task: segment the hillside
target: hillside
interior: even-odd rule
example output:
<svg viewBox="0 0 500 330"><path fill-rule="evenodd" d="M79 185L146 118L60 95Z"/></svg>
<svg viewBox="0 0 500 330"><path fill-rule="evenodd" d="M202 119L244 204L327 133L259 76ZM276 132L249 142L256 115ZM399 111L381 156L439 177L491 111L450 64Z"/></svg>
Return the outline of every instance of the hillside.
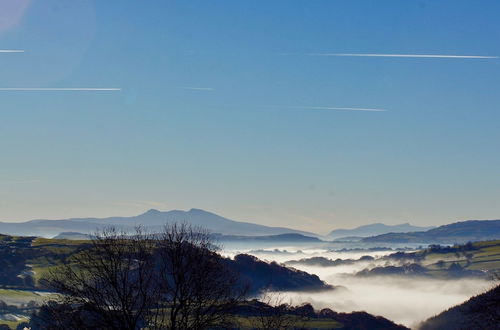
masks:
<svg viewBox="0 0 500 330"><path fill-rule="evenodd" d="M53 237L53 239L57 239L74 240L87 240L91 238L92 236L93 235L74 232L61 232L61 233Z"/></svg>
<svg viewBox="0 0 500 330"><path fill-rule="evenodd" d="M386 261L374 267L368 267L356 273L356 276L407 276L415 276L440 279L479 278L491 280L495 278L496 274L500 274L500 240L485 241L449 246L432 245L427 248L412 252L404 252L400 251L380 258L380 261Z"/></svg>
<svg viewBox="0 0 500 330"><path fill-rule="evenodd" d="M80 251L89 247L89 241L65 240L60 240L30 237L17 237L0 235L0 287L4 287L20 289L43 289L43 278L50 268L64 261ZM272 288L280 290L318 290L331 288L315 275L282 266L275 263L268 263L248 255L241 254L232 259L224 258L224 262L228 267L240 274L243 284L248 285L251 292L257 292L265 288Z"/></svg>
<svg viewBox="0 0 500 330"><path fill-rule="evenodd" d="M356 260L352 259L342 259L338 258L334 260L319 256L315 257L308 258L304 258L299 260L290 260L283 263L288 266L303 265L311 266L332 267L343 265L349 265L353 264L357 262L363 262L370 261L374 260L374 257L366 255L367 256L363 256Z"/></svg>
<svg viewBox="0 0 500 330"><path fill-rule="evenodd" d="M312 305L306 303L298 306L283 305L279 306L272 306L257 300L252 300L239 307L236 312L240 317L241 324L238 329L257 329L261 328L268 329L273 329L279 327L272 327L272 323L264 323L267 327L262 327L262 323L254 322L264 315L276 319L280 314L282 319L287 319L279 329L333 329L356 330L408 330L408 328L397 324L385 318L369 314L365 312L339 313L327 308L319 310L315 310ZM296 327L287 326L292 324Z"/></svg>
<svg viewBox="0 0 500 330"><path fill-rule="evenodd" d="M11 235L24 236L30 236L53 237L64 232L75 232L81 234L91 234L100 228L111 225L126 230L132 229L135 226L140 225L152 230L160 230L165 223L184 222L205 228L212 232L227 235L241 235L245 236L250 235L256 236L265 235L276 235L290 233L296 233L311 236L317 236L316 234L282 227L273 227L231 220L210 212L199 209L192 209L188 211L175 210L169 211L160 211L152 209L144 213L136 216L128 217L90 218L77 218L57 220L33 220L19 223L5 222L0 222L0 233Z"/></svg>
<svg viewBox="0 0 500 330"><path fill-rule="evenodd" d="M296 328L309 329L380 330L408 330L408 328L397 324L383 317L369 314L365 312L339 313L327 308L316 311L311 304L304 304L296 306L287 305L273 306L255 299L243 302L235 307L232 313L235 323L233 329L252 330L258 328L270 329L280 318L284 329L286 324L294 324ZM0 299L0 325L7 324L13 329L17 328L24 321L23 326L39 329L47 324L40 324L41 319L37 317L29 319L34 313L38 316L42 314L39 310L44 298L35 293L0 289L1 298L22 295L24 299L15 303L3 304ZM67 329L74 328L68 325Z"/></svg>
<svg viewBox="0 0 500 330"><path fill-rule="evenodd" d="M442 226L425 231L402 233L389 233L365 238L361 241L375 243L381 242L388 243L431 243L444 244L465 243L471 241L493 240L500 239L500 220L470 220L468 221L458 222Z"/></svg>
<svg viewBox="0 0 500 330"><path fill-rule="evenodd" d="M422 227L414 226L408 223L396 225L388 225L381 223L375 223L373 224L365 225L352 229L337 229L330 232L327 237L334 239L346 237L365 237L378 235L388 233L399 233L404 232L423 231L428 230L435 227Z"/></svg>
<svg viewBox="0 0 500 330"><path fill-rule="evenodd" d="M293 290L308 291L314 291L319 290L332 289L332 287L326 284L316 275L291 268L285 267L274 262L269 263L261 260L253 256L245 254L241 254L234 257L235 260L225 259L230 269L233 269L239 273L243 282L249 286L250 292L255 293L263 289L267 289L281 291Z"/></svg>
<svg viewBox="0 0 500 330"><path fill-rule="evenodd" d="M7 323L14 327L21 321L29 321L30 314L44 308L40 306L51 293L45 292L42 279L47 270L80 251L89 247L88 241L64 240L49 239L32 237L19 237L0 235L0 267L4 276L0 279L0 286L8 289L0 289L0 299L9 304L0 303L0 324ZM249 285L250 294L255 294L262 289L279 291L302 290L311 291L335 289L321 281L318 276L294 269L285 267L274 262L265 262L249 255L241 254L232 259L224 258L223 262L228 268L240 274L240 284ZM295 306L286 306L285 314L306 328L323 329L407 329L382 317L374 316L364 312L344 313L337 313L328 309L315 311L310 304ZM242 321L241 329L250 329L254 328L263 312L263 308L271 311L270 317L274 316L273 307L253 300L241 304L234 312L237 321ZM36 329L40 318L35 317L30 324ZM17 317L11 321L6 321L12 315Z"/></svg>
<svg viewBox="0 0 500 330"><path fill-rule="evenodd" d="M496 287L487 292L474 297L459 305L451 308L425 321L419 326L418 330L457 330L480 329L487 329L491 330L500 329L500 285L497 285Z"/></svg>
<svg viewBox="0 0 500 330"><path fill-rule="evenodd" d="M230 242L234 241L239 242L248 242L246 243L255 242L267 242L271 243L275 242L298 243L319 243L323 241L316 237L306 236L301 234L293 233L288 234L271 235L259 236L253 236L231 235L223 235L217 234L213 235L214 239L223 242Z"/></svg>

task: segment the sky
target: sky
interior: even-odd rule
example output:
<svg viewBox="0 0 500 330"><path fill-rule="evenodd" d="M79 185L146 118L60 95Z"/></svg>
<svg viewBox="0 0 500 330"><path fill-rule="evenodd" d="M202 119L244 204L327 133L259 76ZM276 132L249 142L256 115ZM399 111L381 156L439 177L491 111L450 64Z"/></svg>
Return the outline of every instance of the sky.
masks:
<svg viewBox="0 0 500 330"><path fill-rule="evenodd" d="M499 219L500 211L500 2L496 0L461 1L261 0L164 1L0 0L0 89L0 221L21 221L38 218L98 217L139 214L151 208L163 210L201 208L232 219L325 233L335 228L351 227L374 222L437 225L468 219Z"/></svg>

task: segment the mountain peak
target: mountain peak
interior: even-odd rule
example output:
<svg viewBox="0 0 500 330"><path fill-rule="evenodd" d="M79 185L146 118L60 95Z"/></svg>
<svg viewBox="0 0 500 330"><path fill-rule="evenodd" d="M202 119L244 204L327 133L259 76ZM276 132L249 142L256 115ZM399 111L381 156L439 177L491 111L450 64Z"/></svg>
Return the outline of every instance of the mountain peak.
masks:
<svg viewBox="0 0 500 330"><path fill-rule="evenodd" d="M194 208L192 208L187 212L192 213L202 213L204 214L211 213L202 209Z"/></svg>
<svg viewBox="0 0 500 330"><path fill-rule="evenodd" d="M146 212L143 214L148 215L153 215L160 214L161 212L161 211L151 208L153 209L150 209Z"/></svg>

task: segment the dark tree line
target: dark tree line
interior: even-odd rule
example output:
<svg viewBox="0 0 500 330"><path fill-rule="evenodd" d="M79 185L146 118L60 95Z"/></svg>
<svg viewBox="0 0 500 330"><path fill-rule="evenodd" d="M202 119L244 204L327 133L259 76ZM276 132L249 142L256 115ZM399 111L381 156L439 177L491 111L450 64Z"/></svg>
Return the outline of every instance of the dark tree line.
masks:
<svg viewBox="0 0 500 330"><path fill-rule="evenodd" d="M44 305L32 318L31 323L32 329L66 329L70 328L85 329L204 329L216 327L230 327L231 323L232 309L244 298L246 290L238 281L238 275L227 268L206 231L183 224L173 224L165 227L160 234L146 234L140 228L131 236L111 228L101 231L92 240L91 247L80 252L65 260L63 264L53 269L47 279L50 287L60 294L57 299Z"/></svg>

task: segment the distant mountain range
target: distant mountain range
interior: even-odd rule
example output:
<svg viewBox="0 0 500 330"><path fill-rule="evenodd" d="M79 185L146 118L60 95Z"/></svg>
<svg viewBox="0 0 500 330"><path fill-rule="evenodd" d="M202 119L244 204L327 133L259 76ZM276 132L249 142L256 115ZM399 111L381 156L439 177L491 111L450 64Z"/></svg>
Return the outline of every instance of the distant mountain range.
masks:
<svg viewBox="0 0 500 330"><path fill-rule="evenodd" d="M226 235L259 236L267 235L294 234L300 234L315 237L319 235L313 233L281 227L273 227L231 220L210 212L199 209L192 209L188 211L175 210L169 211L160 211L153 209L137 216L127 217L91 218L77 218L58 220L33 220L25 222L16 223L8 222L0 222L0 233L11 235L52 237L62 233L73 232L68 236L75 236L75 234L91 234L100 228L112 225L125 230L129 230L138 225L143 226L149 230L160 230L164 224L178 222L183 223L183 222L209 229L211 232Z"/></svg>
<svg viewBox="0 0 500 330"><path fill-rule="evenodd" d="M232 220L201 209L162 211L152 209L138 216L124 217L92 218L75 218L59 220L34 220L16 223L10 222L0 222L0 233L10 235L52 237L71 239L84 239L98 230L111 225L126 231L130 230L139 225L150 231L160 231L165 224L178 223L186 223L208 229L221 241L240 241L255 242L262 241L285 242L321 242L317 234L284 227L273 227ZM336 240L347 237L352 241L359 241L369 243L463 243L470 241L500 239L500 220L471 220L437 227L419 227L408 224L394 225L387 225L379 223L362 226L354 229L341 229L335 230L328 234L327 240Z"/></svg>
<svg viewBox="0 0 500 330"><path fill-rule="evenodd" d="M215 233L211 235L215 241L226 242L236 242L257 243L261 242L278 243L316 243L325 242L316 237L307 236L302 234L295 233L272 235L261 235L257 236L253 235L252 236L246 235L224 235L219 233ZM77 232L63 232L52 238L56 239L79 240L88 240L92 238L92 234L85 234Z"/></svg>
<svg viewBox="0 0 500 330"><path fill-rule="evenodd" d="M389 233L399 233L421 231L426 231L435 227L422 227L414 226L408 223L396 225L388 225L381 223L375 223L371 224L362 226L352 229L337 229L330 232L327 236L328 238L335 239L347 237L351 238L356 237L366 237L384 234Z"/></svg>
<svg viewBox="0 0 500 330"><path fill-rule="evenodd" d="M471 241L493 240L500 239L500 220L469 220L441 226L426 231L422 231L403 233L390 233L364 238L362 242L377 243L437 243L442 244L465 243Z"/></svg>
<svg viewBox="0 0 500 330"><path fill-rule="evenodd" d="M234 241L237 242L245 242L249 243L266 242L277 242L288 243L286 242L295 243L316 243L325 242L318 238L296 233L289 233L291 234L268 235L255 236L229 235L225 235L217 234L213 235L216 240L228 242Z"/></svg>

